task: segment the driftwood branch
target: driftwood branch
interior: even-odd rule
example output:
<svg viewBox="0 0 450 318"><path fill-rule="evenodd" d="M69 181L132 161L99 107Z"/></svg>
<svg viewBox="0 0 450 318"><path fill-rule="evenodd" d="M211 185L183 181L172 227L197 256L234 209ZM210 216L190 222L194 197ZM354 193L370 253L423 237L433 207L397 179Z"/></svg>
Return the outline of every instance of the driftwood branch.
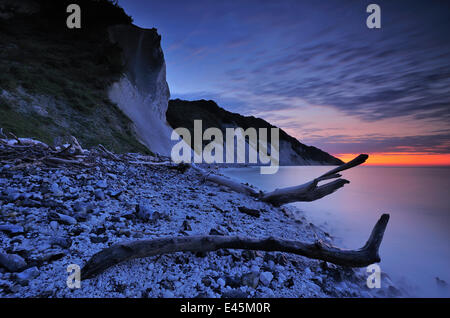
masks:
<svg viewBox="0 0 450 318"><path fill-rule="evenodd" d="M120 158L116 155L110 151L105 148L102 144L99 144L98 147L99 150L103 153L110 159L118 161L120 161Z"/></svg>
<svg viewBox="0 0 450 318"><path fill-rule="evenodd" d="M201 174L204 180L225 186L236 192L243 193L257 198L262 201L278 206L288 203L302 201L310 202L321 198L334 192L349 182L348 180L340 179L341 175L337 173L346 170L364 163L369 156L365 154L361 154L352 160L331 170L315 179L304 184L275 190L271 192L260 192L251 187L235 181L229 178L209 173L194 165L191 166ZM329 180L332 179L337 179L320 186L318 184L322 181Z"/></svg>
<svg viewBox="0 0 450 318"><path fill-rule="evenodd" d="M259 192L252 188L248 186L235 181L229 178L210 173L205 171L194 164L192 164L191 167L202 175L203 181L209 181L221 185L225 186L236 192L247 194L256 198L259 194Z"/></svg>
<svg viewBox="0 0 450 318"><path fill-rule="evenodd" d="M76 138L77 137L71 136L70 135L71 143L75 151L74 155L80 155L84 154L84 150Z"/></svg>
<svg viewBox="0 0 450 318"><path fill-rule="evenodd" d="M277 206L288 203L302 201L310 202L321 198L334 192L346 184L350 183L347 179L340 179L341 175L337 173L357 166L365 162L369 156L365 154L361 154L352 160L331 170L315 179L302 185L280 189L267 193L263 193L260 198L262 201L270 203ZM331 179L337 179L321 186L318 186L319 182Z"/></svg>
<svg viewBox="0 0 450 318"><path fill-rule="evenodd" d="M283 240L271 237L263 239L255 239L236 236L223 236L215 235L162 238L129 242L116 244L97 253L90 258L81 271L82 279L88 279L94 277L110 267L128 260L178 252L201 252L214 251L226 248L234 249L255 250L287 252L344 266L353 267L363 267L381 261L378 252L389 218L389 214L383 214L374 227L368 241L360 250L344 250L325 244L320 241L313 243L305 243L297 241Z"/></svg>
<svg viewBox="0 0 450 318"><path fill-rule="evenodd" d="M32 165L39 165L44 164L51 167L55 167L61 165L77 165L85 167L92 167L91 163L86 162L88 151L84 150L76 138L70 135L71 142L65 145L54 147L52 147L41 141L30 138L20 138L9 131L6 135L1 129L0 137L6 137L10 136L12 138L0 138L0 160L5 163L14 164L14 170Z"/></svg>

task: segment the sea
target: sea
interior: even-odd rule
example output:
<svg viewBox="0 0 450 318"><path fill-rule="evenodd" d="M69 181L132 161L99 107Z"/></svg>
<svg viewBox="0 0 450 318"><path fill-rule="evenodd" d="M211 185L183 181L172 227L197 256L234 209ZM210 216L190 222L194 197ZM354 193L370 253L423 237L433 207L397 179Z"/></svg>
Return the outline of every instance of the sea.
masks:
<svg viewBox="0 0 450 318"><path fill-rule="evenodd" d="M408 291L410 297L450 297L450 167L425 167L359 166L343 172L343 177L351 182L327 197L311 202L303 202L293 203L309 221L329 232L334 238L334 245L348 249L356 249L362 247L368 238L373 227L383 213L390 213L390 218L380 250L380 267L400 289ZM274 175L261 175L259 167L233 168L225 168L220 171L226 175L242 182L248 182L267 192L282 187L298 185L309 181L333 168L329 166L284 166Z"/></svg>

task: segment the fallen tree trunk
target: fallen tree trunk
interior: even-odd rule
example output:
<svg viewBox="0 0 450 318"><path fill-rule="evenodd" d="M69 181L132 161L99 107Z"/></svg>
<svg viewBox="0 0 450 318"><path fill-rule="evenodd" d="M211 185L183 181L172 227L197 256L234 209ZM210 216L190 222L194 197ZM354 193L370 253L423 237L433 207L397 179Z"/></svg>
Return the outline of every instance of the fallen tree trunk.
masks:
<svg viewBox="0 0 450 318"><path fill-rule="evenodd" d="M311 244L302 242L278 239L271 237L263 239L255 239L236 236L224 236L214 235L183 237L173 237L136 241L116 244L97 253L90 258L81 271L82 279L88 279L94 277L110 267L130 259L141 258L157 255L179 252L202 252L213 251L226 248L234 249L255 250L287 252L325 261L339 265L351 267L364 267L380 261L378 252L389 218L389 214L383 214L374 227L367 243L359 250L344 250L327 245L320 241Z"/></svg>
<svg viewBox="0 0 450 318"><path fill-rule="evenodd" d="M211 173L207 172L193 164L192 163L191 167L202 175L203 181L209 181L221 185L225 186L236 192L243 193L255 197L259 196L259 192L249 186L240 183L228 178Z"/></svg>
<svg viewBox="0 0 450 318"><path fill-rule="evenodd" d="M341 175L337 173L346 170L364 163L369 156L365 154L361 154L352 160L331 170L315 179L311 181L301 185L279 189L277 189L271 192L260 192L248 186L235 181L229 178L209 173L194 165L191 166L197 171L201 173L205 181L209 181L221 185L225 186L236 192L243 193L257 198L262 201L278 206L288 203L301 201L308 202L319 199L334 192L346 184L350 183L347 179L340 179ZM338 179L322 185L318 186L319 182L337 178Z"/></svg>

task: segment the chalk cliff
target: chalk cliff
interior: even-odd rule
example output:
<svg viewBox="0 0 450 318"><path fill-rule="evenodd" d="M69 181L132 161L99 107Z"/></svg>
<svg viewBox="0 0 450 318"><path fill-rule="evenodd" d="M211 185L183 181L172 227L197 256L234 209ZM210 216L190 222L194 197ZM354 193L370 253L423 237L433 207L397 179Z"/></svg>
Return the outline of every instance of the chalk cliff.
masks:
<svg viewBox="0 0 450 318"><path fill-rule="evenodd" d="M166 155L170 154L170 135L172 130L166 120L166 112L170 95L169 89L166 79L166 69L163 52L160 45L161 38L155 29L143 29L133 25L116 25L109 28L110 40L120 46L125 67L125 72L119 81L113 84L109 90L109 97L134 123L138 138L152 151Z"/></svg>
<svg viewBox="0 0 450 318"><path fill-rule="evenodd" d="M235 128L239 127L245 129L252 127L257 129L262 128L267 128L268 132L268 138L270 143L270 129L276 127L262 119L251 116L243 116L239 114L230 112L220 107L214 101L208 100L187 101L176 99L170 101L167 116L168 121L173 128L184 127L190 130L192 136L193 135L194 123L194 119L202 119L203 131L211 127L218 127L222 132L225 137L225 128ZM279 134L279 148L280 165L339 165L343 163L341 160L315 147L304 145L296 139L280 129ZM248 144L246 144L246 154L248 154ZM204 141L204 145L208 144L211 141ZM247 156L245 161L248 162Z"/></svg>

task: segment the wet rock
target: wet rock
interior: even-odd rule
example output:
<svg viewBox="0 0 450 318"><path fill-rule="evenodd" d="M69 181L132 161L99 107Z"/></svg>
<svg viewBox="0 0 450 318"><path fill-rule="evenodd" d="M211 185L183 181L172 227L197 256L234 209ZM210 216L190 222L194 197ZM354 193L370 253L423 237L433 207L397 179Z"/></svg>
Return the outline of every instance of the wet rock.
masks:
<svg viewBox="0 0 450 318"><path fill-rule="evenodd" d="M77 223L77 220L74 218L68 215L62 214L55 212L49 212L49 218L52 220L56 221L61 224L68 225L73 225Z"/></svg>
<svg viewBox="0 0 450 318"><path fill-rule="evenodd" d="M108 176L113 179L116 180L118 179L116 178L118 178L116 174L111 173L107 173L107 177Z"/></svg>
<svg viewBox="0 0 450 318"><path fill-rule="evenodd" d="M217 283L220 287L224 287L226 283L224 279L223 278L219 278L217 281Z"/></svg>
<svg viewBox="0 0 450 318"><path fill-rule="evenodd" d="M258 251L248 250L243 250L241 254L243 259L246 261L254 260L254 259L258 257L262 257L263 255L262 253Z"/></svg>
<svg viewBox="0 0 450 318"><path fill-rule="evenodd" d="M29 266L34 266L39 267L46 263L50 263L54 261L56 261L66 256L66 252L54 250L50 250L37 257L30 258L28 261Z"/></svg>
<svg viewBox="0 0 450 318"><path fill-rule="evenodd" d="M274 261L275 259L275 255L271 253L265 253L264 258L264 262Z"/></svg>
<svg viewBox="0 0 450 318"><path fill-rule="evenodd" d="M124 219L131 220L136 219L136 215L132 212L128 211L126 213L125 211L122 215L121 213L121 217L126 218Z"/></svg>
<svg viewBox="0 0 450 318"><path fill-rule="evenodd" d="M159 212L154 210L150 205L141 203L137 207L137 217L142 220L148 222L155 222L159 220L163 216Z"/></svg>
<svg viewBox="0 0 450 318"><path fill-rule="evenodd" d="M222 294L222 298L247 298L248 296L248 294L240 290L229 290L231 291L227 291Z"/></svg>
<svg viewBox="0 0 450 318"><path fill-rule="evenodd" d="M188 221L186 220L184 220L182 226L182 230L185 231L192 231L192 229Z"/></svg>
<svg viewBox="0 0 450 318"><path fill-rule="evenodd" d="M238 209L241 212L254 217L260 217L260 211L255 209L251 209L244 206L239 206Z"/></svg>
<svg viewBox="0 0 450 318"><path fill-rule="evenodd" d="M70 178L69 178L66 176L62 176L59 180L60 183L65 184L70 184L71 182Z"/></svg>
<svg viewBox="0 0 450 318"><path fill-rule="evenodd" d="M69 187L68 189L70 194L74 194L80 191L79 190L79 189L75 187Z"/></svg>
<svg viewBox="0 0 450 318"><path fill-rule="evenodd" d="M173 292L169 290L164 290L162 296L164 298L174 298L175 296Z"/></svg>
<svg viewBox="0 0 450 318"><path fill-rule="evenodd" d="M40 273L37 267L31 267L15 275L15 278L18 283L23 286L24 286L28 285L30 281L40 275L38 274Z"/></svg>
<svg viewBox="0 0 450 318"><path fill-rule="evenodd" d="M218 226L217 228L214 228L210 230L209 235L219 235L224 236L228 234L227 231L222 228L223 227Z"/></svg>
<svg viewBox="0 0 450 318"><path fill-rule="evenodd" d="M58 222L54 221L52 221L50 222L50 226L55 232L58 228Z"/></svg>
<svg viewBox="0 0 450 318"><path fill-rule="evenodd" d="M287 279L285 275L281 272L278 272L276 276L277 276L277 279L280 284L283 284L286 280Z"/></svg>
<svg viewBox="0 0 450 318"><path fill-rule="evenodd" d="M174 278L170 279L169 278L161 281L160 284L161 288L168 290L175 290L175 286L173 281L175 280Z"/></svg>
<svg viewBox="0 0 450 318"><path fill-rule="evenodd" d="M47 200L46 200L42 202L42 206L45 207L53 209L62 208L62 205L59 203L53 200L49 199Z"/></svg>
<svg viewBox="0 0 450 318"><path fill-rule="evenodd" d="M254 272L244 274L241 278L241 285L244 285L255 289L258 285L260 277L260 275L259 274Z"/></svg>
<svg viewBox="0 0 450 318"><path fill-rule="evenodd" d="M15 247L11 248L10 247L6 249L6 252L10 254L15 254L20 256L26 260L31 254L33 252L26 246L13 246Z"/></svg>
<svg viewBox="0 0 450 318"><path fill-rule="evenodd" d="M11 237L23 234L24 233L24 229L22 226L9 224L3 224L5 225L0 225L0 231L5 233L9 236Z"/></svg>
<svg viewBox="0 0 450 318"><path fill-rule="evenodd" d="M11 239L10 243L12 244L19 243L19 244L23 241L24 237L23 235L18 235L20 236L15 236L15 237ZM25 233L27 230L28 229L25 229Z"/></svg>
<svg viewBox="0 0 450 318"><path fill-rule="evenodd" d="M275 260L274 260L276 264L278 264L282 266L286 266L288 264L288 260L287 258L284 254L278 253L275 258Z"/></svg>
<svg viewBox="0 0 450 318"><path fill-rule="evenodd" d="M311 281L312 281L317 285L320 287L323 287L323 281L322 277L318 276L311 279Z"/></svg>
<svg viewBox="0 0 450 318"><path fill-rule="evenodd" d="M204 286L209 287L211 284L212 283L211 278L206 276L207 277L203 277L201 281Z"/></svg>
<svg viewBox="0 0 450 318"><path fill-rule="evenodd" d="M8 188L3 191L4 195L5 194L8 201L13 202L17 201L21 196L21 193L16 189L12 188Z"/></svg>
<svg viewBox="0 0 450 318"><path fill-rule="evenodd" d="M107 219L111 222L120 222L120 217L118 216L112 216Z"/></svg>
<svg viewBox="0 0 450 318"><path fill-rule="evenodd" d="M17 272L23 270L27 265L26 261L20 256L15 254L8 254L0 253L0 266L6 269L11 272Z"/></svg>
<svg viewBox="0 0 450 318"><path fill-rule="evenodd" d="M94 194L96 199L100 201L106 200L105 199L105 195L103 191L99 189L97 190L96 190Z"/></svg>
<svg viewBox="0 0 450 318"><path fill-rule="evenodd" d="M72 241L70 238L60 237L55 237L50 240L50 245L52 246L56 245L62 247L63 249L67 249L71 247L72 243Z"/></svg>
<svg viewBox="0 0 450 318"><path fill-rule="evenodd" d="M237 275L235 276L226 276L225 279L225 286L230 286L232 288L237 288L241 286L241 282L239 277Z"/></svg>
<svg viewBox="0 0 450 318"><path fill-rule="evenodd" d="M74 203L72 209L73 207L74 212L81 214L89 213L93 211L95 208L95 204L86 202L85 202L78 201Z"/></svg>
<svg viewBox="0 0 450 318"><path fill-rule="evenodd" d="M284 286L288 288L290 288L294 286L294 281L292 277L290 278L289 278L284 282Z"/></svg>
<svg viewBox="0 0 450 318"><path fill-rule="evenodd" d="M58 183L55 182L51 184L49 189L53 195L57 197L65 195L64 194L64 193L59 186Z"/></svg>
<svg viewBox="0 0 450 318"><path fill-rule="evenodd" d="M98 227L92 230L91 229L91 234L94 234L98 236L105 233L106 231L106 229L104 225L99 227Z"/></svg>
<svg viewBox="0 0 450 318"><path fill-rule="evenodd" d="M262 272L260 275L259 279L263 285L268 286L272 280L273 278L273 274L270 272Z"/></svg>
<svg viewBox="0 0 450 318"><path fill-rule="evenodd" d="M18 204L19 206L26 207L37 208L42 206L41 202L34 200L30 198L26 198Z"/></svg>
<svg viewBox="0 0 450 318"><path fill-rule="evenodd" d="M118 190L114 191L110 191L109 193L109 196L115 199L119 199L123 192L122 190Z"/></svg>
<svg viewBox="0 0 450 318"><path fill-rule="evenodd" d="M131 231L127 229L121 229L116 233L120 236L125 235L123 236L130 237L131 235Z"/></svg>
<svg viewBox="0 0 450 318"><path fill-rule="evenodd" d="M96 186L103 189L107 188L108 184L107 186L107 181L105 180L99 180L96 184Z"/></svg>
<svg viewBox="0 0 450 318"><path fill-rule="evenodd" d="M267 267L270 269L273 269L275 266L275 262L273 260L269 260L267 263Z"/></svg>
<svg viewBox="0 0 450 318"><path fill-rule="evenodd" d="M90 239L91 242L96 244L99 243L106 243L108 241L108 237L106 236L91 236Z"/></svg>
<svg viewBox="0 0 450 318"><path fill-rule="evenodd" d="M75 236L75 237L80 235L80 234L84 232L84 228L80 227L76 227L74 228L70 231L69 235L74 236Z"/></svg>

